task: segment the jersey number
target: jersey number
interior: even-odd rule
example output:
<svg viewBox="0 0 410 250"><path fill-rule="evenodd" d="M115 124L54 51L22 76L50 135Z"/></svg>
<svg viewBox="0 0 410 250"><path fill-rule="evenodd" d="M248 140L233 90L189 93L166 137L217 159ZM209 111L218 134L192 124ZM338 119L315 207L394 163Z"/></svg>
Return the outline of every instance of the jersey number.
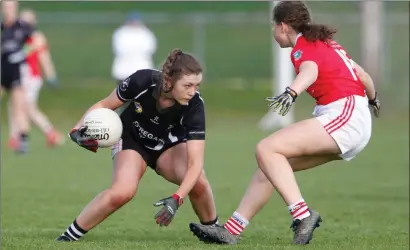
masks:
<svg viewBox="0 0 410 250"><path fill-rule="evenodd" d="M340 56L349 70L354 80L357 81L358 79L356 74L354 70L354 64L353 60L348 57L346 51L342 49L335 49L336 53Z"/></svg>

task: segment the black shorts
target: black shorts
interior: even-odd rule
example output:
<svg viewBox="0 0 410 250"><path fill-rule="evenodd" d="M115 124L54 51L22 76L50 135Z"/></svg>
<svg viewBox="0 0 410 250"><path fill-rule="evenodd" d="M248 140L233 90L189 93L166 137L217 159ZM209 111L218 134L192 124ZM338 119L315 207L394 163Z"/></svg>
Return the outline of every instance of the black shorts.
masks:
<svg viewBox="0 0 410 250"><path fill-rule="evenodd" d="M148 166L152 168L154 170L156 170L156 166L158 158L162 155L161 154L170 148L181 143L186 142L186 140L180 140L176 142L164 145L164 147L160 150L152 150L147 148L141 143L137 141L131 136L123 136L121 140L112 146L112 157L113 157L119 152L123 150L127 150L128 149L133 150L140 154Z"/></svg>
<svg viewBox="0 0 410 250"><path fill-rule="evenodd" d="M21 83L22 73L21 73L23 65L21 64L15 64L3 63L2 61L1 66L1 87L8 91L12 90L14 87L21 86Z"/></svg>

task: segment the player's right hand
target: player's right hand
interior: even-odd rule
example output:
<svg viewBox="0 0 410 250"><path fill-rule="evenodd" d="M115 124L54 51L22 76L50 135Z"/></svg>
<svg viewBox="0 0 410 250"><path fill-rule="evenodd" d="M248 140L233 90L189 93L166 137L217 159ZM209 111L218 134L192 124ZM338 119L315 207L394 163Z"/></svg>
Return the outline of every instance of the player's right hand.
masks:
<svg viewBox="0 0 410 250"><path fill-rule="evenodd" d="M276 112L280 115L285 116L288 112L292 105L295 101L298 96L298 95L294 90L289 87L287 87L285 91L285 92L280 95L279 96L266 98L266 100L270 102L269 107L273 110L271 111Z"/></svg>
<svg viewBox="0 0 410 250"><path fill-rule="evenodd" d="M368 102L371 107L372 107L373 111L374 114L376 118L379 118L380 106L380 102L378 98L377 97L377 91L374 98L375 99L370 100L369 98L369 102Z"/></svg>
<svg viewBox="0 0 410 250"><path fill-rule="evenodd" d="M72 129L69 134L71 140L78 144L80 146L86 149L95 153L97 152L98 148L98 141L86 135L85 133L88 127L87 126L83 126L77 129Z"/></svg>

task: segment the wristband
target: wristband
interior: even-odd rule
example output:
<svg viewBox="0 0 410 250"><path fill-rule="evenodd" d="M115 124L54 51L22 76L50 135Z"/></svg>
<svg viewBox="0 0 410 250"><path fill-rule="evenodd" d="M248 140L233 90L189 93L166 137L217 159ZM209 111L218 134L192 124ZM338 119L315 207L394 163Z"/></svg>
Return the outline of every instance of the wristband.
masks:
<svg viewBox="0 0 410 250"><path fill-rule="evenodd" d="M172 195L173 200L174 199L178 202L178 206L181 206L183 204L183 200L179 195L175 193L175 194Z"/></svg>

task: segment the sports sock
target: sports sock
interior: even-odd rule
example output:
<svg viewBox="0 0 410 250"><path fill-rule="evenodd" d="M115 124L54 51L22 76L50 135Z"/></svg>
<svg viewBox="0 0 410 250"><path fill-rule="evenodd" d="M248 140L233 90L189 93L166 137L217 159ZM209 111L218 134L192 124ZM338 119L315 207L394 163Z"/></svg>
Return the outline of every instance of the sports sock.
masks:
<svg viewBox="0 0 410 250"><path fill-rule="evenodd" d="M249 221L247 220L241 215L237 212L235 211L228 221L224 224L224 227L233 235L240 235L245 228L249 223Z"/></svg>
<svg viewBox="0 0 410 250"><path fill-rule="evenodd" d="M22 152L27 152L28 148L28 134L26 133L20 133L20 134L19 151Z"/></svg>
<svg viewBox="0 0 410 250"><path fill-rule="evenodd" d="M289 211L291 214L293 218L293 220L301 220L310 216L310 213L308 207L303 198L294 204L288 206Z"/></svg>
<svg viewBox="0 0 410 250"><path fill-rule="evenodd" d="M83 229L77 224L76 219L67 229L63 234L64 235L70 238L72 241L76 241L80 239L81 237L87 233L87 231Z"/></svg>
<svg viewBox="0 0 410 250"><path fill-rule="evenodd" d="M214 225L219 223L218 216L213 220L208 222L205 222L201 221L199 222L203 225Z"/></svg>

